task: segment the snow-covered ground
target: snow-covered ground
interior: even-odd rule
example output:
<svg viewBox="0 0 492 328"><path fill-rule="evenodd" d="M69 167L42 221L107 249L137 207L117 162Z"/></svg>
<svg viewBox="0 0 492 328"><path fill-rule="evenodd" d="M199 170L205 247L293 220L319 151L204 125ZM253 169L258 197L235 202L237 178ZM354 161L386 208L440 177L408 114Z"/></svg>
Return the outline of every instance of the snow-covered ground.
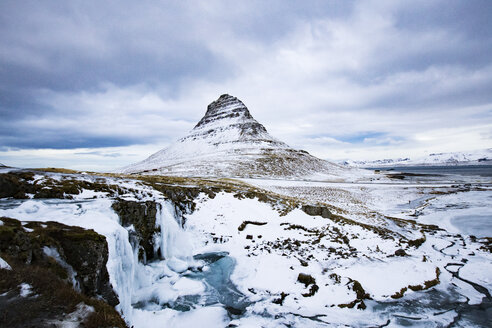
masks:
<svg viewBox="0 0 492 328"><path fill-rule="evenodd" d="M478 237L491 236L474 220L480 220L482 226L490 225L492 186L487 184L454 185L448 182L437 184L400 181L394 183L384 178L363 182L340 182L336 183L256 179L248 179L241 182L303 203L328 207L332 214L331 218L308 215L299 208L286 210L280 202L276 204L256 198L242 198L230 192L220 191L212 197L202 192L195 200L196 209L187 216L183 226L173 214L171 202L161 193L133 179L106 178L108 183L121 185L131 191L125 197L130 200L153 200L161 205L155 219L161 232L155 237L165 259L145 264L138 262L138 254L129 241L129 228L122 227L107 195L87 190L69 200L30 199L24 200L0 200L0 215L27 221L54 221L93 229L107 238L109 251L108 270L111 282L122 303L117 307L131 327L269 327L400 326L412 325L433 327L449 325L456 320L459 326L486 326L490 319L490 305L492 257L478 240L468 235L472 232ZM88 181L97 179L89 175L76 175L77 179ZM61 175L52 173L49 177L63 179ZM35 180L46 179L41 173Z"/></svg>

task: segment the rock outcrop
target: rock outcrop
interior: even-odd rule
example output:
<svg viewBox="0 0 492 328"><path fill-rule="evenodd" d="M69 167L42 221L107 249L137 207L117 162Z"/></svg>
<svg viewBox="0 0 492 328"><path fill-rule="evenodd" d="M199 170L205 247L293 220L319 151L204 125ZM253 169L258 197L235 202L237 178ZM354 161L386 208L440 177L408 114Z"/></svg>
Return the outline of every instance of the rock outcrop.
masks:
<svg viewBox="0 0 492 328"><path fill-rule="evenodd" d="M132 247L138 247L138 253L139 261L144 263L154 258L154 247L155 240L154 235L160 233L160 229L156 225L156 216L159 204L150 201L144 202L128 201L120 199L114 202L112 206L113 210L119 215L121 225L126 228L133 226L133 229L129 233L130 242L132 243Z"/></svg>
<svg viewBox="0 0 492 328"><path fill-rule="evenodd" d="M69 226L54 222L41 223L37 222L28 222L22 223L18 220L1 217L3 223L0 227L0 255L25 264L31 264L54 269L59 276L74 285L79 291L88 296L96 296L101 297L109 304L113 306L118 305L118 299L111 286L106 266L108 258L108 249L105 237L98 234L92 230L87 230L79 227Z"/></svg>
<svg viewBox="0 0 492 328"><path fill-rule="evenodd" d="M49 198L64 199L71 199L76 195L80 194L84 189L107 193L110 196L115 196L126 193L120 186L108 184L107 180L101 179L101 181L84 181L68 175L63 179L53 179L44 172L33 170L24 169L0 174L0 198L28 199L30 195L34 199L45 199ZM36 174L43 175L42 179L37 180L33 178Z"/></svg>
<svg viewBox="0 0 492 328"><path fill-rule="evenodd" d="M13 328L22 327L64 327L68 324L90 328L103 327L128 327L114 307L119 301L110 283L107 269L108 251L106 238L93 231L54 222L21 222L15 219L2 217L0 228L0 257L10 265L11 269L0 269L0 326ZM74 318L78 323L73 322Z"/></svg>

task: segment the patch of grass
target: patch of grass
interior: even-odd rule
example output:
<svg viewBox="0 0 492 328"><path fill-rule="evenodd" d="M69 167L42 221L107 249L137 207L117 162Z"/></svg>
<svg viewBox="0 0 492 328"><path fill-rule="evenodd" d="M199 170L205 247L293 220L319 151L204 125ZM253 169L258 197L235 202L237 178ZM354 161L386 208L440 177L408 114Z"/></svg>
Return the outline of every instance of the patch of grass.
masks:
<svg viewBox="0 0 492 328"><path fill-rule="evenodd" d="M373 232L378 235L384 239L390 239L394 240L396 236L401 237L403 237L401 235L388 229L367 224L343 217L339 215L333 214L332 214L330 218L330 220L331 220L342 225L352 225L359 226L365 229Z"/></svg>
<svg viewBox="0 0 492 328"><path fill-rule="evenodd" d="M492 237L484 237L486 238L481 238L477 241L483 245L478 248L481 250L487 252L492 253Z"/></svg>
<svg viewBox="0 0 492 328"><path fill-rule="evenodd" d="M424 289L429 289L439 284L440 282L439 278L440 274L441 273L439 268L437 266L435 270L436 276L436 278L431 280L427 281L424 282Z"/></svg>
<svg viewBox="0 0 492 328"><path fill-rule="evenodd" d="M50 167L48 168L36 168L32 170L43 172L57 173L72 174L77 174L81 173L81 171L71 170L73 169L59 168Z"/></svg>
<svg viewBox="0 0 492 328"><path fill-rule="evenodd" d="M303 283L307 288L310 284L311 286L308 292L301 295L304 297L310 297L316 294L316 293L319 289L319 287L316 283L316 282L315 278L308 274L300 273L299 274L297 280L297 282Z"/></svg>
<svg viewBox="0 0 492 328"><path fill-rule="evenodd" d="M426 281L425 280L423 284L415 285L410 285L406 287L404 287L399 291L392 295L391 294L391 298L396 299L401 298L403 297L405 292L409 289L413 291L420 291L429 289L439 284L440 282L439 278L440 274L440 270L437 266L435 270L436 278L431 280Z"/></svg>
<svg viewBox="0 0 492 328"><path fill-rule="evenodd" d="M309 229L301 225L296 224L282 223L279 225L284 226L282 225L287 225L287 227L283 229L288 230L302 230L309 233L315 233L319 232L315 229Z"/></svg>
<svg viewBox="0 0 492 328"><path fill-rule="evenodd" d="M341 278L338 274L334 273L331 273L329 276L335 283L340 284L341 282Z"/></svg>
<svg viewBox="0 0 492 328"><path fill-rule="evenodd" d="M421 231L423 235L423 237L413 240L409 240L408 242L408 246L411 247L419 248L426 240L425 232Z"/></svg>
<svg viewBox="0 0 492 328"><path fill-rule="evenodd" d="M370 295L366 292L360 283L356 280L352 280L348 283L352 283L352 289L356 294L356 299L350 303L342 304L337 305L341 308L354 308L357 304L357 309L361 309L362 310L366 309L366 306L364 302L365 299L371 299Z"/></svg>
<svg viewBox="0 0 492 328"><path fill-rule="evenodd" d="M401 290L392 295L391 294L391 298L396 299L402 298L404 295L404 294L408 289L407 287L403 287Z"/></svg>

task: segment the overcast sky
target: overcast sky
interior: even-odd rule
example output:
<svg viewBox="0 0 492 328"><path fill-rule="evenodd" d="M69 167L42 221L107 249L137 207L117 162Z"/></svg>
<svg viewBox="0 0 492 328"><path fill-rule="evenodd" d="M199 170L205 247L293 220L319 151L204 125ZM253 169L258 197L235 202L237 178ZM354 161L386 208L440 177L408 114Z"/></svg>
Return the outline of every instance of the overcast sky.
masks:
<svg viewBox="0 0 492 328"><path fill-rule="evenodd" d="M0 5L0 163L25 167L53 166L93 170L108 170L141 160L188 133L204 114L209 103L225 92L244 101L252 114L272 135L296 148L304 149L323 159L373 159L423 155L429 153L492 148L492 1L280 1L17 1L1 0Z"/></svg>

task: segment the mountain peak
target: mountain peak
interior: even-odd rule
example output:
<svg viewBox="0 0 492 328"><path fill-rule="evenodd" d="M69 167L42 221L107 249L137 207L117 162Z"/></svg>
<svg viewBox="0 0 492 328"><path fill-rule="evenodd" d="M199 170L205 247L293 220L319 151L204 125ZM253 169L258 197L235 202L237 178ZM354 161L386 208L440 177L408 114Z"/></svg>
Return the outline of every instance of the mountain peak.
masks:
<svg viewBox="0 0 492 328"><path fill-rule="evenodd" d="M207 110L204 117L199 121L195 128L202 126L215 120L220 119L238 117L242 115L249 119L253 119L247 108L238 98L231 96L227 94L222 94L219 98L208 105Z"/></svg>
<svg viewBox="0 0 492 328"><path fill-rule="evenodd" d="M190 135L182 139L194 138L205 135L213 135L222 134L227 131L238 131L237 138L242 140L256 138L275 140L268 135L266 128L255 120L244 103L237 98L227 94L223 94L219 98L208 105L205 115L192 130Z"/></svg>
<svg viewBox="0 0 492 328"><path fill-rule="evenodd" d="M246 106L237 98L227 94L222 94L219 98L208 105L206 115L214 115L224 111L232 111L238 109L242 109L242 108L247 110Z"/></svg>

